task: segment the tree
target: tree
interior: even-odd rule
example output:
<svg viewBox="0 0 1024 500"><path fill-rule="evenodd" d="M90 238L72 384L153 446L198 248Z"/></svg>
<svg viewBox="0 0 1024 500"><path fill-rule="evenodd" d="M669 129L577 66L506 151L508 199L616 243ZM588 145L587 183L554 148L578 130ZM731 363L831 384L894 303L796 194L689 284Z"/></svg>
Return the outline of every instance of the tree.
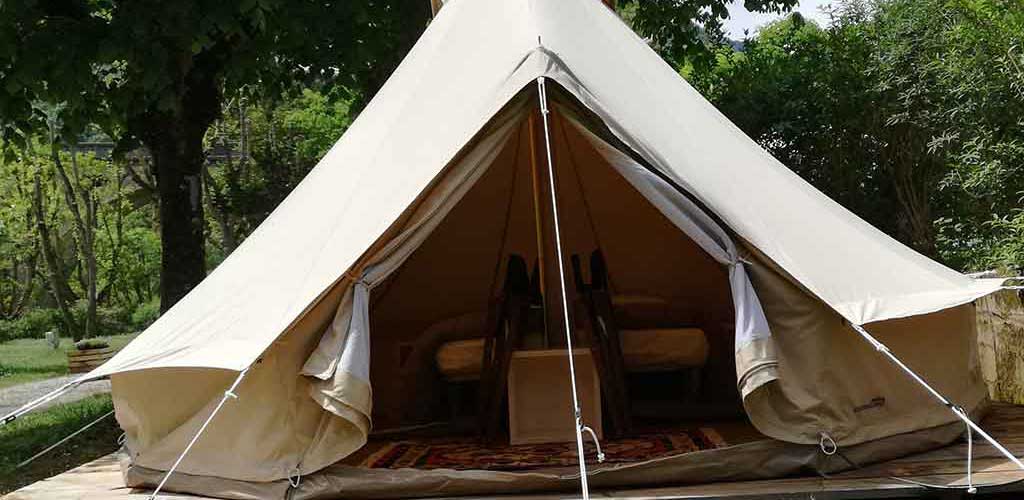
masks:
<svg viewBox="0 0 1024 500"><path fill-rule="evenodd" d="M729 18L728 6L737 0L620 0L618 4L621 15L638 34L647 38L651 46L667 61L678 64L688 61L692 64L710 64L714 55L714 49L727 41L722 30L724 21ZM744 9L752 12L775 13L788 12L799 0L743 0Z"/></svg>
<svg viewBox="0 0 1024 500"><path fill-rule="evenodd" d="M0 8L0 114L13 122L15 129L30 130L31 101L62 103L67 107L63 135L76 134L89 122L102 122L121 142L140 141L151 153L159 202L162 251L161 284L162 308L169 308L205 276L203 140L223 108L224 96L249 87L261 96L271 98L289 91L296 82L323 81L350 90L356 110L380 87L425 27L431 14L428 0L374 0L363 2L328 2L320 0L163 1L71 0L60 2L6 0ZM632 0L633 24L670 58L699 49L705 33L719 33L730 0ZM776 11L794 5L797 0L745 0L748 9Z"/></svg>
<svg viewBox="0 0 1024 500"><path fill-rule="evenodd" d="M872 82L865 73L872 60L870 12L865 4L843 4L829 28L825 29L796 14L763 28L754 39L745 40L742 52L726 45L719 48L712 66L686 65L681 73L733 121L783 163L834 199L878 227L904 241L911 241L894 215L902 212L893 193L893 181L883 161L884 120L874 112L880 104Z"/></svg>
<svg viewBox="0 0 1024 500"><path fill-rule="evenodd" d="M169 308L205 276L202 172L204 136L221 111L224 94L253 83L263 95L274 96L290 90L294 83L314 79L329 80L361 97L361 103L378 88L425 27L430 13L426 0L387 0L364 2L338 2L264 0L164 2L152 0L132 2L73 0L62 3L10 0L0 4L0 113L15 125L6 130L8 140L16 139L11 129L31 130L31 102L41 101L66 105L63 136L77 134L89 122L107 123L121 141L139 141L149 150L157 183L162 246L161 287L162 308Z"/></svg>
<svg viewBox="0 0 1024 500"><path fill-rule="evenodd" d="M205 198L214 228L212 232L220 239L219 257L229 254L293 189L346 129L351 120L351 100L345 97L306 88L300 94L282 99L257 102L249 96L239 95L229 101L222 116L207 136L208 161L204 171Z"/></svg>
<svg viewBox="0 0 1024 500"><path fill-rule="evenodd" d="M4 201L0 206L0 319L8 320L19 316L30 306L36 290L39 259L39 246L35 229L35 214L32 207L31 188L24 167L0 161L0 198Z"/></svg>
<svg viewBox="0 0 1024 500"><path fill-rule="evenodd" d="M1013 241L1024 189L1024 60L1024 9L1018 0L889 0L841 2L832 13L832 24L824 29L795 15L766 27L740 51L721 46L711 66L685 65L682 73L744 130L804 178L876 226L922 252L962 269L981 269L1021 262Z"/></svg>

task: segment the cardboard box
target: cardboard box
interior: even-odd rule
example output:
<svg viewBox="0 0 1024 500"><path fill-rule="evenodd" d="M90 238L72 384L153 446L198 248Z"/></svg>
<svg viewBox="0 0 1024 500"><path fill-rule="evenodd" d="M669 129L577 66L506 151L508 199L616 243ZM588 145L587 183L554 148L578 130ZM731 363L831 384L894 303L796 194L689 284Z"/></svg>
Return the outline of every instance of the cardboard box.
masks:
<svg viewBox="0 0 1024 500"><path fill-rule="evenodd" d="M510 443L515 444L561 442L575 442L575 435L570 376L568 368L568 354L566 349L522 350L513 353L509 372L508 389ZM590 349L573 349L577 380L577 387L584 423L602 437L600 386Z"/></svg>

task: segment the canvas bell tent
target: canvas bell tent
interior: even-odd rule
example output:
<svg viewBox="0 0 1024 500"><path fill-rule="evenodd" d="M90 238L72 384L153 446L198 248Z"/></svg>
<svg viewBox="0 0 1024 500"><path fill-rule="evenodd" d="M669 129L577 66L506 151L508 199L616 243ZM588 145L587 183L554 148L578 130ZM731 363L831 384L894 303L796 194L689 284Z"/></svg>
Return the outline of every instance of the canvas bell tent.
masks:
<svg viewBox="0 0 1024 500"><path fill-rule="evenodd" d="M999 280L974 280L933 262L881 233L807 184L730 123L598 0L459 0L449 1L384 87L322 161L254 233L199 286L110 361L81 380L110 376L118 422L126 433L126 482L227 498L397 497L580 488L577 440L584 441L589 487L658 484L778 476L810 467L835 471L851 463L829 458L838 446L848 460L862 464L944 444L962 435L966 418L983 412L987 394L979 372L973 300L1000 289ZM532 421L568 431L540 444ZM570 342L576 353L574 371L567 371ZM601 464L589 430L604 449ZM582 423L573 421L577 399Z"/></svg>

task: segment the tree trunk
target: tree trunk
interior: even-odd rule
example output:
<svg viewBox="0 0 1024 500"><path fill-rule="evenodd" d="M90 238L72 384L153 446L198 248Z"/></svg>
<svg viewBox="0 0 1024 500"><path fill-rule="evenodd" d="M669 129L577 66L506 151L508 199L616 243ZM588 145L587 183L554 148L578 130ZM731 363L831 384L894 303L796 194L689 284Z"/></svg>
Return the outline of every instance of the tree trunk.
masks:
<svg viewBox="0 0 1024 500"><path fill-rule="evenodd" d="M237 241L235 232L229 220L230 216L227 209L218 205L217 194L214 190L214 181L209 172L209 168L203 167L204 196L206 197L207 210L209 210L221 233L221 242L222 250L225 256L230 255L237 246ZM230 153L228 153L228 162L230 166Z"/></svg>
<svg viewBox="0 0 1024 500"><path fill-rule="evenodd" d="M97 296L96 292L97 268L94 239L94 206L91 193L81 185L77 160L77 149L72 145L71 155L73 180L68 176L60 157L58 145L55 141L51 141L51 156L54 163L65 199L72 216L77 233L78 253L81 267L85 272L84 284L86 289L87 309L81 338L89 338L95 334L97 319ZM85 209L83 214L79 200L84 203Z"/></svg>
<svg viewBox="0 0 1024 500"><path fill-rule="evenodd" d="M202 203L201 172L203 160L200 135L196 141L191 141L183 131L189 124L175 123L167 125L168 131L150 145L158 180L159 210L162 255L161 270L161 312L165 311L182 298L205 277L204 212Z"/></svg>
<svg viewBox="0 0 1024 500"><path fill-rule="evenodd" d="M902 126L894 129L887 143L883 163L886 167L900 208L903 213L895 214L899 233L899 239L921 253L932 258L937 258L938 254L932 209L932 194L936 189L942 163L941 159L933 157L927 150L926 135L911 126Z"/></svg>
<svg viewBox="0 0 1024 500"><path fill-rule="evenodd" d="M205 277L204 218L202 172L204 162L203 139L208 129L220 114L222 99L217 73L222 62L212 55L206 59L198 57L187 64L180 86L168 91L178 94L170 96L176 104L169 111L155 103L128 125L147 147L153 159L159 197L159 212L162 254L160 295L161 299L161 312L165 312L194 288Z"/></svg>
<svg viewBox="0 0 1024 500"><path fill-rule="evenodd" d="M107 300L109 296L116 295L117 290L120 286L121 279L120 258L123 247L124 196L123 191L125 176L118 172L115 178L116 184L115 196L113 201L114 219L114 229L112 233L109 216L103 219L104 230L110 250L110 264L105 285L97 294L98 300Z"/></svg>
<svg viewBox="0 0 1024 500"><path fill-rule="evenodd" d="M47 268L47 276L50 286L50 290L61 314L66 333L71 335L76 342L81 339L81 334L76 325L68 304L72 299L72 293L68 287L62 264L53 246L43 206L40 173L37 169L34 176L33 193L33 206L40 245Z"/></svg>

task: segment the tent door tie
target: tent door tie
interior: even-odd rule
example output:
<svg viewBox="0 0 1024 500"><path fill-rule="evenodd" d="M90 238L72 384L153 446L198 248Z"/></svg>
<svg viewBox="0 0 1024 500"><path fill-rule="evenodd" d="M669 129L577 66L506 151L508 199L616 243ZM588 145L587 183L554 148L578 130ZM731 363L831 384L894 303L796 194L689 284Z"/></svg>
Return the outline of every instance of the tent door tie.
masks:
<svg viewBox="0 0 1024 500"><path fill-rule="evenodd" d="M582 424L582 419L577 420L581 426L581 431L589 434L593 441L596 448L597 458L598 463L603 463L606 457L602 450L599 440L594 430L590 427Z"/></svg>
<svg viewBox="0 0 1024 500"><path fill-rule="evenodd" d="M294 468L289 471L287 480L292 489L298 488L301 482L302 475L301 472L300 465L296 465Z"/></svg>

